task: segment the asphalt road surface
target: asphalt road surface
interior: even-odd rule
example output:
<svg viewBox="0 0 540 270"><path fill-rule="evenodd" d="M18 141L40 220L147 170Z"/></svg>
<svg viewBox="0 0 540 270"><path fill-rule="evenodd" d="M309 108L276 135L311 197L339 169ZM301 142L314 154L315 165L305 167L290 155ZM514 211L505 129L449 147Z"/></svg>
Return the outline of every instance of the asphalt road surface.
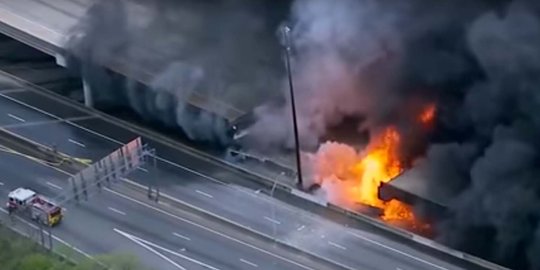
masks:
<svg viewBox="0 0 540 270"><path fill-rule="evenodd" d="M199 157L191 155L179 149L174 149L154 139L143 137L143 141L156 148L161 158L155 168L151 166L142 168L129 177L129 181L143 185L157 179L162 191L183 202L264 234L271 236L298 248L313 253L351 269L400 269L404 270L433 269L471 269L447 258L440 258L437 253L413 248L393 237L380 234L367 228L363 230L347 228L297 207L290 205L259 192L263 188L246 177ZM125 128L56 101L41 93L17 88L15 83L3 77L4 85L0 91L0 126L22 136L48 146L56 146L58 150L73 156L95 160L106 155L117 148L138 136Z"/></svg>
<svg viewBox="0 0 540 270"><path fill-rule="evenodd" d="M192 213L169 212L159 205L145 201L145 194L126 189L120 185L98 192L91 193L88 201L82 201L78 204L72 202L65 205L65 218L60 225L52 229L52 233L61 241L73 245L86 254L133 253L147 266L157 270L178 269L297 269L335 269L331 266L302 261L293 254L283 254L271 243L266 247L247 236L243 237L218 230L219 224L214 224ZM0 198L6 198L9 191L19 187L28 187L50 198L56 198L71 191L67 183L68 173L13 153L0 151L0 170L2 174L0 181Z"/></svg>

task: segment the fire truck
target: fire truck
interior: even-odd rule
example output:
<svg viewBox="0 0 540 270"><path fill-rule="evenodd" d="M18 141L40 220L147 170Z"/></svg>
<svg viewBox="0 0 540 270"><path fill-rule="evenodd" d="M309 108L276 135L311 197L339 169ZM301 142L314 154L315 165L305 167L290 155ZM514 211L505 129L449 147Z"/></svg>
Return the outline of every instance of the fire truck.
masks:
<svg viewBox="0 0 540 270"><path fill-rule="evenodd" d="M47 226L54 226L62 220L63 216L62 208L44 196L38 194L30 189L24 188L17 188L9 193L8 196L7 208L9 213L11 214L15 212L24 213L32 219L41 223Z"/></svg>

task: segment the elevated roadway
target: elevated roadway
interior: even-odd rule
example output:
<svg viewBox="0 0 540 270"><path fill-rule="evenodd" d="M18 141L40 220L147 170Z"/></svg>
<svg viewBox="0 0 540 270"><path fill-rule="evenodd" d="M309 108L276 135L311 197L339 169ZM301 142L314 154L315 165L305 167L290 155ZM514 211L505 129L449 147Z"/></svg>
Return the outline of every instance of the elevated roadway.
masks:
<svg viewBox="0 0 540 270"><path fill-rule="evenodd" d="M126 36L121 25L104 26L109 32L96 29L95 33L109 33L111 36L97 36L89 45L89 57L117 73L133 79L145 85L151 85L164 75L190 72L191 69L175 69L192 56L193 48L206 56L216 52L215 42L206 43L210 39L222 39L222 36L185 36L193 34L193 28L184 31L182 27L165 23L159 26L170 30L157 29L153 32L138 24L145 25L144 20L138 20L135 26L137 34L149 32L148 35L153 35L157 32L169 31L156 38L161 42L154 44L144 37L136 41L134 36L130 36L130 42L120 41L126 43L119 52L112 53L104 59L96 60L102 55L102 51L113 51L108 46L109 39ZM267 79L271 74L277 78L281 67L279 54L275 47L267 50L260 48L251 52L253 56L246 59L225 59L238 52L223 51L213 63L226 63L227 67L219 71L230 80L219 89L214 85L204 85L208 81L213 81L211 77L197 81L198 87L183 98L191 105L231 122L248 112L268 99L279 86L279 79L273 80ZM68 44L71 36L82 36L74 28L92 13L107 10L103 8L93 8L101 1L89 0L0 0L0 32L55 57L61 65L66 65L65 58L72 51ZM179 2L178 12L190 13L196 17L202 18L201 24L217 24L213 21L207 21L203 13L209 9L219 9L219 7L200 5L191 5L189 1ZM149 15L143 10L145 5L134 1L122 1L130 19ZM125 23L120 16L110 15L115 18L101 18L93 20L113 20L119 24ZM268 42L262 42L260 36L257 41L261 47L274 42L272 32L268 36L273 38ZM187 49L181 50L189 41L198 42ZM246 71L244 65L257 65L257 69L250 69ZM101 52L93 52L93 48L100 48ZM127 50L137 55L126 55ZM177 54L186 50L188 54ZM244 44L227 47L235 48ZM105 12L106 16L115 13ZM214 71L205 70L206 74Z"/></svg>
<svg viewBox="0 0 540 270"><path fill-rule="evenodd" d="M235 225L274 239L349 269L476 269L476 267L429 249L417 246L368 226L356 223L344 217L332 217L335 221L330 221L323 217L332 214L324 211L314 214L306 210L301 202L285 198L281 201L272 197L274 190L250 180L249 176L237 172L181 148L174 147L156 138L143 136L143 140L157 150L159 157L156 167L141 168L123 182L126 186L145 187L151 179L158 179L163 196L180 205L185 205ZM95 160L106 155L123 144L139 136L127 127L104 118L99 114L81 108L57 97L23 86L18 82L7 77L0 77L0 127L33 141L51 147L74 157ZM117 228L126 234L148 239L155 231L131 230L127 229ZM123 205L114 208L124 213L135 211L140 207ZM108 214L116 218L124 218L111 210ZM252 259L253 263L259 265L265 262ZM350 227L345 227L335 222L346 223ZM175 225L163 225L171 230ZM146 214L138 214L141 218Z"/></svg>

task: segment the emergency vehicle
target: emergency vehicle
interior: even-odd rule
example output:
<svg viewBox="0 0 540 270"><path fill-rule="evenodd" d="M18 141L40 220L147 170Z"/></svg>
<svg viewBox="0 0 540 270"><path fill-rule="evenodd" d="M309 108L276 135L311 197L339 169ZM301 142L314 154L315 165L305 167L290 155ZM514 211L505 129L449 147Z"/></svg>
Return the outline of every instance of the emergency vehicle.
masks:
<svg viewBox="0 0 540 270"><path fill-rule="evenodd" d="M53 226L57 224L62 220L63 216L62 208L47 198L27 188L18 188L8 193L8 198L7 207L10 214L16 211L27 215L32 219L41 223L47 226Z"/></svg>

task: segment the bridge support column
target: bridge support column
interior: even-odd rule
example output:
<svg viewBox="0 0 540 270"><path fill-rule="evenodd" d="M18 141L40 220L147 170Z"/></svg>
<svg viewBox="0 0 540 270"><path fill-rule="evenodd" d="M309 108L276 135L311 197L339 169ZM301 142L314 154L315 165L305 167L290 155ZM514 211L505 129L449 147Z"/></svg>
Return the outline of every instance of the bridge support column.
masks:
<svg viewBox="0 0 540 270"><path fill-rule="evenodd" d="M83 80L83 84L84 100L85 106L89 107L93 107L94 102L93 101L92 89L91 88L87 81L84 78Z"/></svg>

